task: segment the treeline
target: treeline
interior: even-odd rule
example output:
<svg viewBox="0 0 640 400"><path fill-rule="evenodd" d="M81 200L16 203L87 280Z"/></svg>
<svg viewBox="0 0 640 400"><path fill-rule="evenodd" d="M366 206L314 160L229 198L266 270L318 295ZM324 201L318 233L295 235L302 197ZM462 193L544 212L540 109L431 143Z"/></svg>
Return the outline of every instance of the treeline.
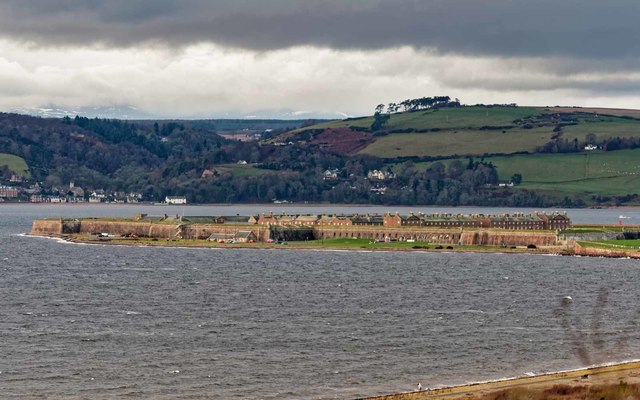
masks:
<svg viewBox="0 0 640 400"><path fill-rule="evenodd" d="M586 145L592 145L598 148L607 151L611 151L640 148L640 137L611 137L599 140L589 139L587 134L586 140L580 140L576 138L569 140L559 135L543 145L536 148L536 152L543 153L574 153L584 151Z"/></svg>
<svg viewBox="0 0 640 400"><path fill-rule="evenodd" d="M254 203L278 200L341 203L424 205L544 206L553 203L549 199L531 192L497 187L497 170L492 164L477 160L436 162L426 168L409 161L400 162L393 168L394 178L381 180L367 179L367 173L375 169L385 171L390 168L383 159L362 155L333 154L327 149L311 145L288 145L278 146L266 143L229 141L212 132L211 126L188 122L136 122L86 118L46 119L10 114L0 114L0 151L23 157L29 165L34 179L43 182L46 190L67 185L72 181L87 191L98 189L113 191L142 193L144 201L158 201L169 195L185 195L191 203L232 202ZM432 98L431 107L449 101L447 97ZM335 171L335 177L325 175L326 170ZM238 162L249 163L244 168L238 166ZM7 170L1 170L2 176L8 175ZM204 170L213 171L204 176ZM565 199L568 206L573 200Z"/></svg>
<svg viewBox="0 0 640 400"><path fill-rule="evenodd" d="M386 107L386 113L409 112L441 107L455 107L460 106L460 101L456 98L453 102L449 96L437 96L433 97L425 97L413 99L407 99L398 103L391 102ZM381 114L385 112L385 104L378 104L374 110L374 114Z"/></svg>

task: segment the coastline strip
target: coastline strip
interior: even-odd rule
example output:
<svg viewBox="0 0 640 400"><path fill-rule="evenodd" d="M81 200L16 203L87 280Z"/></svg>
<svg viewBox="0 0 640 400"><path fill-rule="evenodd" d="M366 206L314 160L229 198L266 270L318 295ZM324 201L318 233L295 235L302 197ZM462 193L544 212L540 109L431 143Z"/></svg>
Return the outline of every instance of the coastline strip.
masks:
<svg viewBox="0 0 640 400"><path fill-rule="evenodd" d="M442 398L450 399L474 398L470 396L480 396L491 392L522 387L551 387L556 384L583 385L598 383L606 383L610 381L616 383L621 380L627 380L631 378L635 381L640 381L640 360L599 366L586 367L580 369L530 376L518 377L492 381L467 384L436 389L401 393L361 398L355 400L409 400L438 399Z"/></svg>

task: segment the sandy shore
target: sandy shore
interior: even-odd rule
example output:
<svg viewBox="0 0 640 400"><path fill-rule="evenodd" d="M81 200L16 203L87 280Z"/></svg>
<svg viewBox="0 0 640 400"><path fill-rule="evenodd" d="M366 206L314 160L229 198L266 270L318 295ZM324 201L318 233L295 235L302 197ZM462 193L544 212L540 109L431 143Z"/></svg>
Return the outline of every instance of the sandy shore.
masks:
<svg viewBox="0 0 640 400"><path fill-rule="evenodd" d="M479 399L486 395L500 391L521 388L545 390L557 385L578 386L592 386L614 384L624 381L628 384L640 384L640 360L621 364L593 367L570 371L527 377L458 386L432 390L427 390L364 398L368 400L406 400L439 399L459 400Z"/></svg>

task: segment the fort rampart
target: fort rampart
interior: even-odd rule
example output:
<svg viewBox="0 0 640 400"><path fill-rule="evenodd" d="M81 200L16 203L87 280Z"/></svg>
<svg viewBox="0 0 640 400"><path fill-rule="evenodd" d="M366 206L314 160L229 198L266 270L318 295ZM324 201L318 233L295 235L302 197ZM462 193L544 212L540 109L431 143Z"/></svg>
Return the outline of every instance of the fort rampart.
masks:
<svg viewBox="0 0 640 400"><path fill-rule="evenodd" d="M383 241L403 241L410 240L447 245L510 246L553 246L558 244L557 235L551 231L520 231L499 229L402 227L392 228L377 226L373 227L367 226L325 227L317 226L312 228L314 239L355 238ZM253 225L164 223L128 220L77 219L73 220L55 220L35 220L32 227L32 233L42 235L87 234L107 233L116 236L132 234L143 237L174 239L191 239L204 240L214 233L234 234L240 231L252 231L260 242L271 238L271 228L267 226ZM279 230L288 228L279 225ZM298 226L290 229L299 229Z"/></svg>
<svg viewBox="0 0 640 400"><path fill-rule="evenodd" d="M549 231L519 231L492 229L430 228L410 228L356 227L337 228L333 227L315 227L314 231L317 239L347 238L364 238L374 240L397 240L402 241L411 240L441 244L459 245L502 246L525 246L529 245L544 246L553 246L558 244L556 233Z"/></svg>
<svg viewBox="0 0 640 400"><path fill-rule="evenodd" d="M33 221L31 233L38 235L92 234L105 233L116 236L133 234L140 237L175 239L193 239L204 240L214 233L236 233L240 231L252 231L262 241L269 239L269 227L208 224L195 224L163 223L128 220L115 221L98 219L50 220L44 219Z"/></svg>

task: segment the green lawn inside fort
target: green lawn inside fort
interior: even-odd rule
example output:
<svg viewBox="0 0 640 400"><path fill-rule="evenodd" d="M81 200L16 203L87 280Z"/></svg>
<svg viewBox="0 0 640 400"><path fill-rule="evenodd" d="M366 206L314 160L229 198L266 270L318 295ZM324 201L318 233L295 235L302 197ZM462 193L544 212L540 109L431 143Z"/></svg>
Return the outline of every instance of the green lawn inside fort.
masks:
<svg viewBox="0 0 640 400"><path fill-rule="evenodd" d="M562 234L579 234L584 233L607 232L613 232L620 233L626 230L633 230L635 231L640 229L640 226L610 225L573 225L571 228L565 229L560 232Z"/></svg>
<svg viewBox="0 0 640 400"><path fill-rule="evenodd" d="M640 240L636 239L634 240L617 240L595 241L580 241L578 242L581 246L586 247L598 248L602 249L615 250L636 250L640 249Z"/></svg>
<svg viewBox="0 0 640 400"><path fill-rule="evenodd" d="M273 248L345 250L358 250L437 251L529 251L533 250L522 246L516 247L510 247L467 245L446 245L434 243L415 241L396 241L384 242L367 239L348 238L324 239L301 241L285 241L242 243L238 242L232 243L222 243L206 240L153 238L141 237L128 238L124 237L111 237L105 238L92 235L67 235L66 238L73 241L120 245L183 247L228 248Z"/></svg>

